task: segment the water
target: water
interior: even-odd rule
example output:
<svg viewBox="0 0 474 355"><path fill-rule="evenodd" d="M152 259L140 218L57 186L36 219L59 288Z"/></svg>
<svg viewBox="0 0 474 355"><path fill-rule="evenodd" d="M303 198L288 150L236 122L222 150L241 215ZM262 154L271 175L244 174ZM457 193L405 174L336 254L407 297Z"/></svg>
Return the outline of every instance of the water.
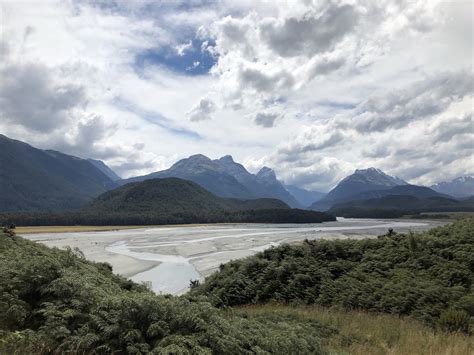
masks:
<svg viewBox="0 0 474 355"><path fill-rule="evenodd" d="M146 271L136 274L130 279L138 283L145 283L149 284L154 292L168 294L166 293L176 294L186 290L189 285L191 280L199 280L202 278L193 265L189 263L188 259L181 256L159 254L147 252L137 252L130 250L126 242L122 241L113 244L105 249L109 252L129 256L140 260L155 261L163 262L161 264Z"/></svg>

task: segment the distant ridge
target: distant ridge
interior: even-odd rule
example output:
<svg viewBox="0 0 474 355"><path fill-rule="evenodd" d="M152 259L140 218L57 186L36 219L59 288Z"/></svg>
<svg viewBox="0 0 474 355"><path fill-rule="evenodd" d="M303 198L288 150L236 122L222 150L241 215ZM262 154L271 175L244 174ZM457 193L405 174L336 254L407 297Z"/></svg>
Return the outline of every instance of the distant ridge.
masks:
<svg viewBox="0 0 474 355"><path fill-rule="evenodd" d="M285 187L298 202L301 205L307 208L312 204L320 200L326 196L326 193L321 192L317 191L309 190L292 185L285 185Z"/></svg>
<svg viewBox="0 0 474 355"><path fill-rule="evenodd" d="M452 198L442 196L420 197L405 195L387 195L382 197L363 200L355 200L334 205L328 212L334 215L343 217L364 218L395 218L407 215L418 214L422 212L441 212L474 211L474 201L471 200L459 201Z"/></svg>
<svg viewBox="0 0 474 355"><path fill-rule="evenodd" d="M97 168L110 178L113 181L117 181L123 179L115 173L110 167L106 165L103 161L94 159L86 159L90 162Z"/></svg>
<svg viewBox="0 0 474 355"><path fill-rule="evenodd" d="M305 210L293 209L280 200L264 198L251 200L246 200L218 197L192 181L175 178L156 178L127 184L102 194L84 208L78 211L52 214L44 213L36 213L0 214L0 223L22 225L136 225L210 223L319 223L325 221L334 221L335 217L325 213Z"/></svg>
<svg viewBox="0 0 474 355"><path fill-rule="evenodd" d="M262 168L257 175L249 173L242 164L236 163L230 155L223 156L219 159L213 160L201 154L197 154L181 160L177 162L168 169L143 176L135 177L119 181L121 185L131 182L143 181L156 178L176 177L192 181L218 196L243 199L268 198L274 198L282 200L291 207L302 207L296 200L284 187L277 179L274 171L266 167Z"/></svg>
<svg viewBox="0 0 474 355"><path fill-rule="evenodd" d="M310 209L324 211L330 209L334 204L358 198L357 196L370 191L377 191L386 190L398 186L408 185L405 181L397 177L393 177L374 167L366 169L358 169L352 174L343 179L322 199L314 203L310 207Z"/></svg>
<svg viewBox="0 0 474 355"><path fill-rule="evenodd" d="M106 175L94 166L90 161L51 150L43 150L35 148L23 142L9 138L0 134L0 211L61 211L81 208L95 197L111 188L115 187L115 183Z"/></svg>
<svg viewBox="0 0 474 355"><path fill-rule="evenodd" d="M438 192L460 198L474 196L474 174L472 175L468 175L459 177L447 182L441 182L431 186L432 189Z"/></svg>
<svg viewBox="0 0 474 355"><path fill-rule="evenodd" d="M280 200L272 199L238 200L240 199L222 198L214 195L194 182L177 178L158 178L128 184L102 194L83 210L84 212L99 213L143 213L154 214L195 213L219 211L231 211L249 209L289 209L289 206Z"/></svg>

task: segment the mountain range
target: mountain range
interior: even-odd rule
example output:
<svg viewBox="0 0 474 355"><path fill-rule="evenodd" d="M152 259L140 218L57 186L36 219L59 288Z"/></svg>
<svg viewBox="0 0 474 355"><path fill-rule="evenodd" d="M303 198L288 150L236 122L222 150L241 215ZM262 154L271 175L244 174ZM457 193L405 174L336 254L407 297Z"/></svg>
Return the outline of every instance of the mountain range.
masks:
<svg viewBox="0 0 474 355"><path fill-rule="evenodd" d="M218 196L222 197L246 199L263 198L273 198L280 199L291 207L303 207L285 188L281 182L277 179L273 170L267 167L263 167L257 174L252 174L246 170L244 166L234 161L230 155L226 155L219 159L213 160L203 155L199 154L181 160L177 162L168 169L149 174L119 181L121 185L134 182L157 178L176 177L192 181Z"/></svg>
<svg viewBox="0 0 474 355"><path fill-rule="evenodd" d="M424 212L441 212L474 211L474 200L471 199L457 200L453 198L439 196L419 197L405 194L403 195L387 195L376 198L360 200L354 200L338 204L332 206L328 213L342 217L365 218L393 218L417 214Z"/></svg>
<svg viewBox="0 0 474 355"><path fill-rule="evenodd" d="M447 183L437 184L439 191L423 186L412 185L399 178L388 175L376 168L359 169L339 182L325 197L309 206L311 210L328 211L335 215L342 216L361 217L397 215L427 211L446 211L471 210L472 206L468 201L458 201L450 195L439 192L447 190L454 185ZM470 182L468 178L454 180L459 192L469 193L468 189L460 186L462 182Z"/></svg>
<svg viewBox="0 0 474 355"><path fill-rule="evenodd" d="M431 186L432 189L438 192L459 198L474 196L474 175L465 176L459 177L448 182L441 182L437 184Z"/></svg>
<svg viewBox="0 0 474 355"><path fill-rule="evenodd" d="M243 165L237 162L229 155L213 160L200 154L178 161L168 169L123 180L101 160L83 159L52 150L43 150L35 148L23 142L0 135L0 211L45 211L50 212L80 209L89 203L100 194L132 182L146 181L150 179L175 177L191 181L208 191L219 197L246 200L263 198L280 200L292 208L308 208L317 211L329 211L333 206L355 201L375 200L391 196L411 196L422 199L438 197L463 199L474 195L474 176L460 177L449 182L441 182L429 188L410 184L400 178L391 176L376 168L360 169L343 179L327 194L316 191L307 190L297 186L285 185L279 180L272 169L264 167L255 174L250 173Z"/></svg>
<svg viewBox="0 0 474 355"><path fill-rule="evenodd" d="M336 187L329 191L325 197L311 205L309 209L324 211L329 209L335 204L349 201L364 198L363 193L372 193L375 191L381 191L390 189L396 186L403 186L408 184L399 178L390 176L378 169L374 168L369 168L367 169L358 169L352 174L348 176L339 182Z"/></svg>
<svg viewBox="0 0 474 355"><path fill-rule="evenodd" d="M129 183L102 194L80 210L54 213L34 212L8 213L0 214L0 225L9 225L13 224L21 226L52 225L150 225L175 224L206 223L320 223L326 221L336 221L335 217L328 213L298 209L292 209L281 200L265 198L247 200L218 197L192 181L175 178L157 178L138 182Z"/></svg>
<svg viewBox="0 0 474 355"><path fill-rule="evenodd" d="M268 209L289 209L289 206L280 200L264 198L260 199L246 200L218 197L192 181L174 178L167 178L148 179L142 182L129 183L113 190L106 192L95 199L82 210L86 213L112 213L127 214L131 213L154 214L174 214L207 213L211 212Z"/></svg>

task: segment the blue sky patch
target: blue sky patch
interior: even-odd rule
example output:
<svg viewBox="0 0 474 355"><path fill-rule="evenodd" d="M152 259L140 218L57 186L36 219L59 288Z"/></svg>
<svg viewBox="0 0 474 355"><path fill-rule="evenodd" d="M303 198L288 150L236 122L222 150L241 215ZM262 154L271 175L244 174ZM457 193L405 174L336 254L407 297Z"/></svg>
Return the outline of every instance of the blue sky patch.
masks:
<svg viewBox="0 0 474 355"><path fill-rule="evenodd" d="M187 75L207 75L210 69L216 63L217 58L213 57L207 50L200 50L204 40L193 39L183 43L178 46L171 46L154 49L149 49L138 54L135 58L135 68L139 71L150 65L155 65L162 66L177 73ZM212 40L208 40L210 45L214 44Z"/></svg>

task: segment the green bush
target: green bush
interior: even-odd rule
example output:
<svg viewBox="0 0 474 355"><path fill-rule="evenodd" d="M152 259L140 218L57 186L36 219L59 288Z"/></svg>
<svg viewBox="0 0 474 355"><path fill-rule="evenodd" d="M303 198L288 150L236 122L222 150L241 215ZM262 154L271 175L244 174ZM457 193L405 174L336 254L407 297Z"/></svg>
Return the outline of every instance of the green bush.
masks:
<svg viewBox="0 0 474 355"><path fill-rule="evenodd" d="M191 301L183 297L157 296L146 288L113 274L110 265L86 261L78 251L53 249L15 236L9 233L0 234L0 327L0 354L101 353L135 354L144 353L176 354L209 353L225 354L278 353L325 353L320 344L320 337L329 331L315 322L308 324L298 324L293 320L282 317L273 320L263 319L248 319L243 315L217 309L210 304L206 297L198 297Z"/></svg>
<svg viewBox="0 0 474 355"><path fill-rule="evenodd" d="M413 316L434 326L444 311L451 307L464 310L470 317L474 317L474 302L472 286L474 279L474 218L421 233L399 234L391 232L376 239L323 241L305 241L299 245L284 245L270 249L249 258L230 262L222 266L219 271L207 278L205 282L191 290L190 295L207 295L216 306L232 306L248 304L261 304L273 301L322 305L327 306L342 306L346 308Z"/></svg>
<svg viewBox="0 0 474 355"><path fill-rule="evenodd" d="M466 311L453 309L450 308L442 312L439 319L438 324L441 329L449 331L459 331L467 333L469 331L470 323L470 315Z"/></svg>

